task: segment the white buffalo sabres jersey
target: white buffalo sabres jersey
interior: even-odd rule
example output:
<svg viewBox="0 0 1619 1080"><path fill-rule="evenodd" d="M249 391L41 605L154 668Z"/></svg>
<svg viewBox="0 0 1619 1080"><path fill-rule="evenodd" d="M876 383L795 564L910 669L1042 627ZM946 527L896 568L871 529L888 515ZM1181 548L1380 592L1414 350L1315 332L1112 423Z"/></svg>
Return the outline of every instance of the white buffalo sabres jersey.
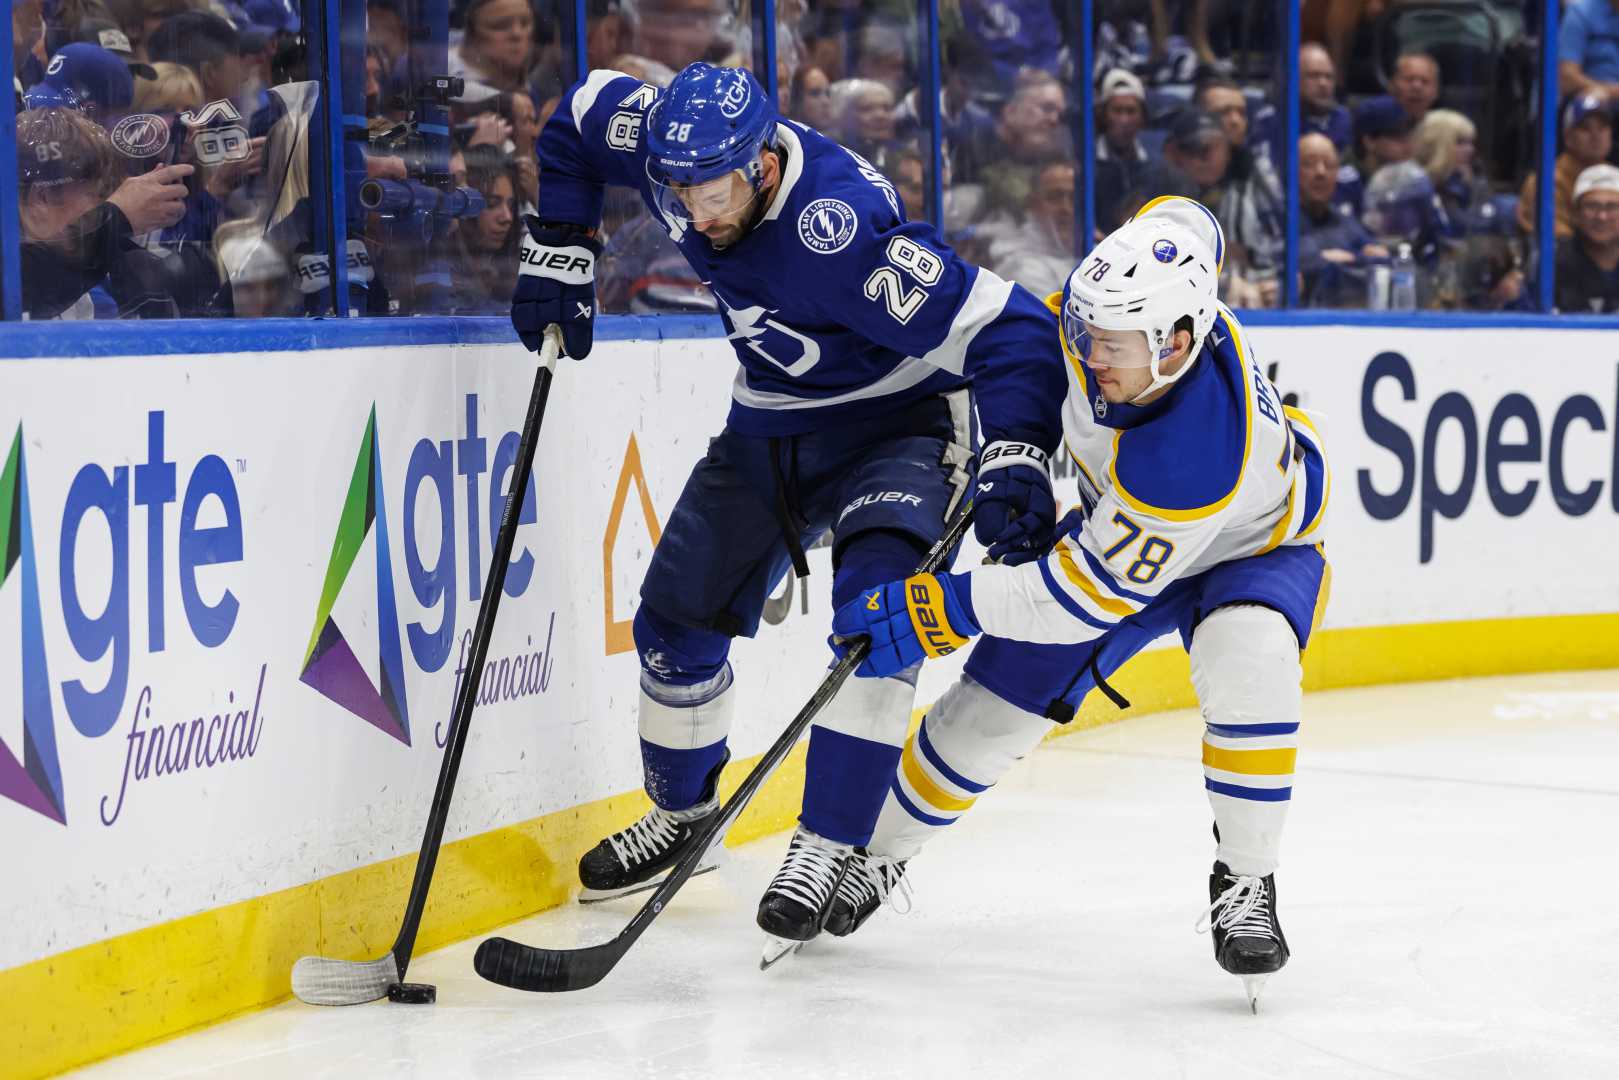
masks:
<svg viewBox="0 0 1619 1080"><path fill-rule="evenodd" d="M1067 354L1069 389L1063 412L1066 449L1076 464L1082 506L1047 557L1022 566L988 566L972 573L971 603L984 632L1007 639L1044 643L1075 643L1095 639L1150 603L1172 583L1228 561L1265 553L1281 545L1321 543L1331 481L1318 423L1304 412L1288 406L1259 368L1236 318L1223 306L1192 367L1162 398L1144 406L1116 405L1102 400L1079 355ZM1058 296L1046 302L1057 311Z"/></svg>

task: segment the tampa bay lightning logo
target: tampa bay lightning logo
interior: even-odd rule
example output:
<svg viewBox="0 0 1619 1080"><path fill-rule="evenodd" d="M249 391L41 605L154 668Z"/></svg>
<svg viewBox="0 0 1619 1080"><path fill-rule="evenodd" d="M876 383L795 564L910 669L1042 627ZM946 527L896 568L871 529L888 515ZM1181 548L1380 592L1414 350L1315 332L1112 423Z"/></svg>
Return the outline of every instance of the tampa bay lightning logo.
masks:
<svg viewBox="0 0 1619 1080"><path fill-rule="evenodd" d="M852 208L845 202L835 199L818 199L806 206L799 219L798 230L802 241L810 250L823 254L836 253L849 245L857 230L857 218Z"/></svg>
<svg viewBox="0 0 1619 1080"><path fill-rule="evenodd" d="M1153 245L1153 254L1161 263L1171 263L1177 255L1178 251L1174 243L1166 239L1161 239Z"/></svg>
<svg viewBox="0 0 1619 1080"><path fill-rule="evenodd" d="M750 94L746 78L739 75L731 81L719 103L720 113L727 119L737 119L748 105Z"/></svg>

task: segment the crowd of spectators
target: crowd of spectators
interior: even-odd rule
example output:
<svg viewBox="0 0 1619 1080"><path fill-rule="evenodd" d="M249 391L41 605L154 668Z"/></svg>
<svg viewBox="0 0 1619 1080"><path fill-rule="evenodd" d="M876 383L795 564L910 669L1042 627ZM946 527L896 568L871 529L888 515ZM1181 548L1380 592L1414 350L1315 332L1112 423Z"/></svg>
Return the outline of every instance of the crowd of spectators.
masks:
<svg viewBox="0 0 1619 1080"><path fill-rule="evenodd" d="M1480 0L1496 21L1487 50L1458 30L1401 20L1402 0L1304 0L1299 69L1301 139L1287 147L1275 5L1097 1L1091 93L1096 143L1079 147L1078 5L1061 0L940 0L941 90L937 111L923 106L926 39L910 0L776 0L776 77L783 114L834 138L891 178L909 216L935 216L961 253L1042 294L1057 289L1085 247L1159 194L1190 194L1217 213L1229 241L1221 287L1234 307L1277 306L1286 290L1284 168L1299 170L1298 297L1312 307L1387 305L1392 270L1414 274L1418 307L1504 310L1534 307L1538 195L1531 118L1502 119L1503 102L1526 115L1535 96L1510 99L1519 47L1537 31L1531 4ZM19 0L13 6L25 306L30 318L320 314L332 295L319 218L318 77L309 73L295 0ZM363 99L364 127L343 139L350 309L367 315L504 312L523 216L536 208L542 179L533 148L572 71L571 0L451 0L447 68L402 0L364 0L363 42L344 17L345 99ZM1560 109L1554 186L1559 308L1619 311L1619 170L1613 170L1613 109L1619 97L1619 1L1567 0L1559 34ZM691 60L757 67L751 0L588 0L584 61L664 85ZM708 311L715 304L634 192L609 190L602 227L600 297L604 312ZM1094 171L1097 236L1081 237L1076 206L1086 167ZM447 73L459 81L445 98L426 96L423 81Z"/></svg>

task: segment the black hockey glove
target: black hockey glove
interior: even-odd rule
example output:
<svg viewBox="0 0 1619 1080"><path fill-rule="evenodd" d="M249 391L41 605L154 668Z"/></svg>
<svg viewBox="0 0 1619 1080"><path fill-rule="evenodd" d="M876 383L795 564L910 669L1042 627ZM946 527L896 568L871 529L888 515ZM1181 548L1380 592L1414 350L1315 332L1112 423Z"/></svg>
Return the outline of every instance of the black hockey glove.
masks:
<svg viewBox="0 0 1619 1080"><path fill-rule="evenodd" d="M980 453L974 515L975 534L991 558L1013 566L1044 556L1053 541L1056 512L1047 467L1047 454L1032 444L1002 440L991 443Z"/></svg>
<svg viewBox="0 0 1619 1080"><path fill-rule="evenodd" d="M534 216L526 216L519 270L512 302L512 322L526 348L539 351L546 328L554 323L561 328L565 355L581 360L591 351L595 310L594 265L602 244L576 225L542 225Z"/></svg>

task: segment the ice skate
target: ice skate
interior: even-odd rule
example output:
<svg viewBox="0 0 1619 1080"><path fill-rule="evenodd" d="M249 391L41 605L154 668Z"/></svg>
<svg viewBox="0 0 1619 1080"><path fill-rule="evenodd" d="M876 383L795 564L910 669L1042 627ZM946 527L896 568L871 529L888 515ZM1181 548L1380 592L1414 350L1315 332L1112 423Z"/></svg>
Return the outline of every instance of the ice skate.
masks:
<svg viewBox="0 0 1619 1080"><path fill-rule="evenodd" d="M1276 894L1273 874L1262 877L1232 874L1224 863L1216 861L1209 882L1210 905L1198 919L1197 932L1211 931L1216 959L1223 969L1242 978L1251 1010L1257 1014L1258 999L1267 979L1286 964L1290 954L1276 914Z"/></svg>
<svg viewBox="0 0 1619 1080"><path fill-rule="evenodd" d="M833 936L844 937L856 932L884 903L891 903L896 891L905 898L905 906L899 910L908 911L911 892L904 878L906 861L868 854L864 849L856 849L849 859L847 869L839 884L823 928Z"/></svg>
<svg viewBox="0 0 1619 1080"><path fill-rule="evenodd" d="M783 863L760 901L756 922L768 936L761 959L761 969L767 969L790 952L795 952L820 933L853 851L852 846L826 839L801 826L795 832Z"/></svg>
<svg viewBox="0 0 1619 1080"><path fill-rule="evenodd" d="M652 889L662 882L670 868L682 857L711 818L719 812L719 801L715 798L684 811L668 811L656 806L631 826L604 839L581 858L579 866L580 881L584 887L579 897L580 904L596 903ZM693 877L716 869L722 858L723 846L716 842L704 857Z"/></svg>

